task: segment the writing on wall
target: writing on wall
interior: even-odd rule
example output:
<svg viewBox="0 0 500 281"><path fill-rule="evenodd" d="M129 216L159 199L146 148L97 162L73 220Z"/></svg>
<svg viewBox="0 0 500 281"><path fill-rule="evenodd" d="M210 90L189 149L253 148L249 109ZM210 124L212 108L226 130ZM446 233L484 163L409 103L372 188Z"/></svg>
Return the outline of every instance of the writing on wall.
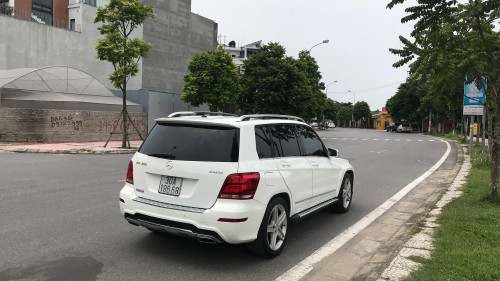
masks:
<svg viewBox="0 0 500 281"><path fill-rule="evenodd" d="M76 131L79 131L81 126L83 125L83 121L81 120L75 120L73 116L70 113L69 115L61 116L62 115L56 116L51 116L50 119L51 128L60 128L62 129L67 128L65 129L70 128Z"/></svg>
<svg viewBox="0 0 500 281"><path fill-rule="evenodd" d="M99 118L98 131L101 132L112 132L114 126L116 126L115 133L119 133L123 131L123 121L120 117L120 120L117 120L116 117L108 117L106 118ZM133 126L134 124L139 132L146 132L147 126L146 118L135 117L131 117L133 124L128 119L126 124L128 132L132 132L131 130L135 131Z"/></svg>

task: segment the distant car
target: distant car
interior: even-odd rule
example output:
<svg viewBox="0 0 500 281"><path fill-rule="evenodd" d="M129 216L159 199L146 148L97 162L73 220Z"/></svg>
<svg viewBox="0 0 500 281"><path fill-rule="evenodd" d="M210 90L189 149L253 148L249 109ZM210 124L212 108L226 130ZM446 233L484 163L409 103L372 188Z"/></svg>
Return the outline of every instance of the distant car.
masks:
<svg viewBox="0 0 500 281"><path fill-rule="evenodd" d="M391 123L386 127L386 131L389 132L395 132L397 129L397 125L395 123Z"/></svg>
<svg viewBox="0 0 500 281"><path fill-rule="evenodd" d="M314 121L310 123L310 126L313 127L318 127L318 123Z"/></svg>
<svg viewBox="0 0 500 281"><path fill-rule="evenodd" d="M335 128L335 124L332 122L328 122L327 124L328 128Z"/></svg>
<svg viewBox="0 0 500 281"><path fill-rule="evenodd" d="M412 130L412 129L411 125L407 124L402 124L397 127L397 132L404 133L402 132L406 132L410 133Z"/></svg>

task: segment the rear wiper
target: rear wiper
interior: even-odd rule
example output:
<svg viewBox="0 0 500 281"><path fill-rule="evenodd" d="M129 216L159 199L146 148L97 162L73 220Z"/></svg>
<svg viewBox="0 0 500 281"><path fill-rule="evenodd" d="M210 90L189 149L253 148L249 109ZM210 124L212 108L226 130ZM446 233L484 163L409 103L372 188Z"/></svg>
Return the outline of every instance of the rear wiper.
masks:
<svg viewBox="0 0 500 281"><path fill-rule="evenodd" d="M170 159L174 160L176 157L174 155L168 154L157 153L155 154L148 154L148 156L157 157L159 158Z"/></svg>

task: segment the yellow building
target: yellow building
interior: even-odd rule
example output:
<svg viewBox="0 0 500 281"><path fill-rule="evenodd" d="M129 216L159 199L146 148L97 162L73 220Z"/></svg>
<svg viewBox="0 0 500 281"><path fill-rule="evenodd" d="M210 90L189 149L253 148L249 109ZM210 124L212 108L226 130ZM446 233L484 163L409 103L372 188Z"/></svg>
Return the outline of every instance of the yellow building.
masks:
<svg viewBox="0 0 500 281"><path fill-rule="evenodd" d="M385 107L383 107L381 112L376 114L374 114L372 115L373 127L374 128L378 130L386 130L386 126L393 122Z"/></svg>

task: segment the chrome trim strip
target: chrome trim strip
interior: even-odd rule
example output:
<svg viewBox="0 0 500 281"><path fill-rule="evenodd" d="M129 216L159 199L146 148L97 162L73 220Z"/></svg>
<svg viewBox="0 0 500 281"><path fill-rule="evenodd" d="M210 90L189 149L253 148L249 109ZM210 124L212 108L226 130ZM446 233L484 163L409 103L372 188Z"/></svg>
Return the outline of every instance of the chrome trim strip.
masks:
<svg viewBox="0 0 500 281"><path fill-rule="evenodd" d="M331 199L317 205L300 213L296 214L299 218L301 218L324 207L338 201L338 199L334 198L336 199Z"/></svg>
<svg viewBox="0 0 500 281"><path fill-rule="evenodd" d="M299 204L308 200L309 200L322 196L326 195L326 194L334 192L336 190L331 190L333 191L330 191L320 194L304 199L300 201L295 202L295 204Z"/></svg>
<svg viewBox="0 0 500 281"><path fill-rule="evenodd" d="M160 202L140 197L138 197L133 199L133 201L158 207L163 208L175 210L191 212L196 213L201 213L206 212L204 211L208 209L192 207L177 205Z"/></svg>

